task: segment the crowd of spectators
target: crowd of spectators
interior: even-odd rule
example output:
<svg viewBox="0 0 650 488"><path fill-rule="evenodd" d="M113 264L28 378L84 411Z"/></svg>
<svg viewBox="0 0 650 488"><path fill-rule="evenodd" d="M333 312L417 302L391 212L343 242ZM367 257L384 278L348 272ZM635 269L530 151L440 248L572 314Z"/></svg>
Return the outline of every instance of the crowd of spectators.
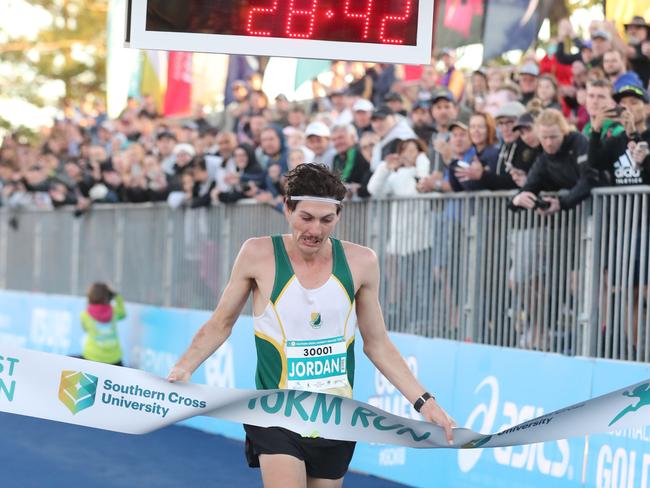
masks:
<svg viewBox="0 0 650 488"><path fill-rule="evenodd" d="M625 25L625 37L620 36L611 22L593 22L587 39L577 36L568 20L563 20L541 59L528 52L519 66L489 66L467 74L455 68L454 51L442 50L416 81L404 81L402 67L393 65L334 62L328 83L313 80L314 100L296 103L281 95L271 102L255 80L239 80L232 85L232 101L221 113L206 115L199 106L191 117L178 120L161 117L151 96L130 100L118 119L109 120L101 103L79 105L66 100L59 118L43 134L41 146L32 146L9 134L0 146L0 206L50 209L73 204L81 213L92 204L166 202L173 207L195 208L252 199L282 209L285 174L299 164L321 163L337 171L345 183L351 200L383 196L406 197L423 193L519 189L511 207L534 209L546 214L573 207L588 196L594 185L646 185L650 180L648 113L650 69L650 26L639 16ZM559 197L538 197L543 191L566 191Z"/></svg>

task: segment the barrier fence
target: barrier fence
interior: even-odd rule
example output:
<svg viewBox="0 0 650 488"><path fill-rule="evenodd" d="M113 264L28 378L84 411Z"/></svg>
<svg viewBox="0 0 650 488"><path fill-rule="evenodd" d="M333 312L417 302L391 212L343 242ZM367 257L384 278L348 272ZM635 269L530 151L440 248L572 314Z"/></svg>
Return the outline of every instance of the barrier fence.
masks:
<svg viewBox="0 0 650 488"><path fill-rule="evenodd" d="M347 203L336 231L337 237L369 246L377 252L382 270L380 298L389 330L426 336L510 347L625 360L650 361L650 297L648 291L648 199L650 187L635 187L622 190L594 189L593 198L573 210L546 217L530 211L513 211L507 207L513 194L504 192L440 195L401 200L374 200ZM61 209L54 212L0 210L0 288L81 296L89 284L100 279L114 284L130 301L156 305L201 309L214 309L241 244L250 237L286 232L287 225L282 214L264 205L243 204L195 210L173 210L164 205L126 205L97 207L84 216L75 217L72 210Z"/></svg>

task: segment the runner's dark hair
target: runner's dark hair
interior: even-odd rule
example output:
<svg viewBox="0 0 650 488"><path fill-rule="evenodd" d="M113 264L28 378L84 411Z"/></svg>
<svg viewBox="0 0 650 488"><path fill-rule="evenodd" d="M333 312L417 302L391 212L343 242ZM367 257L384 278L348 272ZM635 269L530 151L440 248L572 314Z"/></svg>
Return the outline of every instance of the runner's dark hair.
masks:
<svg viewBox="0 0 650 488"><path fill-rule="evenodd" d="M308 196L326 198L332 198L341 202L346 195L347 191L340 178L331 171L325 165L319 164L302 164L287 174L286 179L287 197L286 204L291 211L295 210L298 202L290 200L290 196ZM341 212L342 204L337 207L337 213Z"/></svg>

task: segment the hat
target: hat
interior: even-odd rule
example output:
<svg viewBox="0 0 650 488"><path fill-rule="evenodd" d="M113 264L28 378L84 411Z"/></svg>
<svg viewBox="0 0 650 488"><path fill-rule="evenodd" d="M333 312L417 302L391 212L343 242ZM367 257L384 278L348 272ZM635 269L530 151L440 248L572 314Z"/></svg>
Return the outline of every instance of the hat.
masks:
<svg viewBox="0 0 650 488"><path fill-rule="evenodd" d="M612 37L610 33L604 30L600 29L598 29L591 35L591 39L593 40L599 38L604 39L607 41L611 41Z"/></svg>
<svg viewBox="0 0 650 488"><path fill-rule="evenodd" d="M650 24L649 24L645 21L644 17L638 15L633 17L631 21L628 23L624 24L625 29L626 29L631 26L644 27L648 30L650 31Z"/></svg>
<svg viewBox="0 0 650 488"><path fill-rule="evenodd" d="M540 75L540 71L538 65L534 63L530 62L526 63L520 68L519 73L520 75L525 74L537 77Z"/></svg>
<svg viewBox="0 0 650 488"><path fill-rule="evenodd" d="M650 103L650 98L648 95L647 91L637 84L625 84L618 87L613 95L613 99L618 103L625 97L631 96L642 100L646 103Z"/></svg>
<svg viewBox="0 0 650 488"><path fill-rule="evenodd" d="M428 100L418 100L412 107L412 111L419 110L417 109L422 109L427 111L430 110L431 104Z"/></svg>
<svg viewBox="0 0 650 488"><path fill-rule="evenodd" d="M353 111L357 112L355 111L371 112L373 111L375 107L374 107L373 103L366 99L358 99L353 106Z"/></svg>
<svg viewBox="0 0 650 488"><path fill-rule="evenodd" d="M581 49L592 49L592 44L591 40L583 40L582 43Z"/></svg>
<svg viewBox="0 0 650 488"><path fill-rule="evenodd" d="M453 94L449 89L442 87L435 89L432 93L431 100L431 104L434 105L439 100L444 99L449 101L453 103L457 103Z"/></svg>
<svg viewBox="0 0 650 488"><path fill-rule="evenodd" d="M164 139L162 138L167 138L175 140L177 140L177 139L176 135L172 132L167 130L165 130L157 134L157 140Z"/></svg>
<svg viewBox="0 0 650 488"><path fill-rule="evenodd" d="M192 121L186 121L181 125L182 129L185 129L195 131L199 129L198 124Z"/></svg>
<svg viewBox="0 0 650 488"><path fill-rule="evenodd" d="M403 102L402 96L399 93L395 92L389 92L384 96L383 101L386 102L392 102L394 101Z"/></svg>
<svg viewBox="0 0 650 488"><path fill-rule="evenodd" d="M396 113L389 107L384 105L376 109L375 110L372 115L372 119L385 119L386 117L394 115Z"/></svg>
<svg viewBox="0 0 650 488"><path fill-rule="evenodd" d="M113 123L107 120L103 122L102 122L99 127L109 132L113 132L115 128Z"/></svg>
<svg viewBox="0 0 650 488"><path fill-rule="evenodd" d="M328 126L322 122L313 122L308 125L305 132L305 136L308 137L312 136L325 137L329 138L332 135Z"/></svg>
<svg viewBox="0 0 650 488"><path fill-rule="evenodd" d="M329 99L330 98L337 96L344 96L346 95L346 91L343 89L338 89L340 90L336 90L332 91L329 95Z"/></svg>
<svg viewBox="0 0 650 488"><path fill-rule="evenodd" d="M196 155L196 151L194 147L190 144L185 143L181 143L176 145L173 150L173 155L177 155L182 152L184 152L188 154L193 157Z"/></svg>
<svg viewBox="0 0 650 488"><path fill-rule="evenodd" d="M458 117L458 118L453 121L449 124L449 130L451 131L454 127L458 127L465 130L468 130L469 122L471 115L467 112L461 112Z"/></svg>
<svg viewBox="0 0 650 488"><path fill-rule="evenodd" d="M439 52L439 56L452 55L454 52L454 50L450 48L442 48Z"/></svg>
<svg viewBox="0 0 650 488"><path fill-rule="evenodd" d="M526 112L526 108L518 101L511 101L503 104L497 111L495 115L495 119L504 117L517 119Z"/></svg>
<svg viewBox="0 0 650 488"><path fill-rule="evenodd" d="M513 130L518 130L524 127L532 127L534 124L534 119L533 115L529 112L526 112L519 117L513 127Z"/></svg>

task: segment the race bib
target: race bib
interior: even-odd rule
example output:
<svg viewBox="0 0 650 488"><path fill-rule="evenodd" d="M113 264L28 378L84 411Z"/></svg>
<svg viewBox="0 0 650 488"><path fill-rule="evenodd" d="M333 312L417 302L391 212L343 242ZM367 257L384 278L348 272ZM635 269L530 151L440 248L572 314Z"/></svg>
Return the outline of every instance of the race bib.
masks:
<svg viewBox="0 0 650 488"><path fill-rule="evenodd" d="M333 338L317 340L293 341L287 341L287 388L311 391L320 391L348 386L347 369L347 354L344 336L339 336Z"/></svg>

